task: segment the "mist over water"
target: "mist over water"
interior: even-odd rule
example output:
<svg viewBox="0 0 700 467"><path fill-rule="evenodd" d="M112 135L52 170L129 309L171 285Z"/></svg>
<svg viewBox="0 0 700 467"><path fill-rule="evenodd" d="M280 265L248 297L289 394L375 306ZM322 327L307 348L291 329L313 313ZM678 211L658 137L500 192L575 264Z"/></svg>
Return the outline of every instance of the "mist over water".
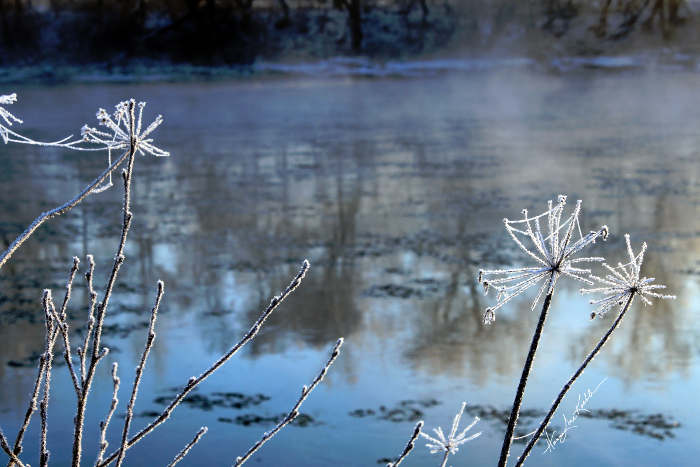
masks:
<svg viewBox="0 0 700 467"><path fill-rule="evenodd" d="M614 337L566 398L559 411L570 417L578 396L607 378L587 405L593 417L580 417L565 443L547 455L539 445L530 461L535 465L620 465L689 465L699 454L694 394L700 385L699 202L700 84L694 72L544 73L509 67L417 78L295 78L206 83L17 86L19 101L14 107L26 134L46 140L77 132L99 106L107 108L130 96L148 101L147 115L164 114L165 122L154 135L159 146L173 153L169 159L138 158L134 178L134 221L104 340L120 365L123 387L128 387L141 350L158 278L167 284L155 344L136 406L135 430L149 422L168 397L240 338L274 294L280 293L307 257L312 267L298 291L272 316L258 337L196 392L199 396L177 410L172 420L134 448L129 461L138 466L167 463L203 424L210 431L182 465L221 464L241 454L293 404L302 385L309 384L338 336L346 337L344 352L302 409L307 422L286 429L255 456L261 465L376 465L399 454L417 419L425 419L427 428L447 425L464 399L484 434L450 459L454 465L492 464L503 436L502 412L509 408L537 315L530 312L527 297L506 306L490 328L480 324L484 309L496 301L476 287L478 268L520 264L523 260L504 231L502 217L517 218L522 207L537 213L560 192L583 201L583 229L609 225L612 238L589 251L615 262L625 258L623 234L629 232L636 248L643 240L650 244L643 273L666 285L679 299L646 307L637 302ZM73 256L96 255L96 286L104 285L118 240L121 196L117 188L92 197L65 217L49 222L0 273L0 423L12 435L23 415L44 335L39 298L43 288L62 289ZM103 156L4 145L0 149L0 242L8 243L41 212L71 197L105 167ZM613 319L589 321L588 297L578 295L578 285L561 282L526 394L522 430L532 426ZM70 459L71 421L74 408L72 387L64 367L55 368L48 436L54 464ZM98 425L108 407L112 384L104 364L92 394L86 427L86 459L92 459L97 447ZM84 282L76 280L72 312L78 329L86 315ZM420 443L405 465L438 463ZM29 453L39 437L35 426L24 445ZM117 444L117 428L111 433L110 446Z"/></svg>

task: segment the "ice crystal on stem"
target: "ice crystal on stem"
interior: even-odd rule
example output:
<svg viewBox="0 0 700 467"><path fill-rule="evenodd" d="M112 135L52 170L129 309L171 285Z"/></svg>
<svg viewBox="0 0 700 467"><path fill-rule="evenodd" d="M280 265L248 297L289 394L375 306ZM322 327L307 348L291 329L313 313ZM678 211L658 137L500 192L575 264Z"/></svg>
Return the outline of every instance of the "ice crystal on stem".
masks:
<svg viewBox="0 0 700 467"><path fill-rule="evenodd" d="M138 102L138 111L132 115L129 110L129 105L131 101L123 101L116 105L116 109L112 116L104 109L99 109L96 115L100 125L106 127L109 131L103 131L85 124L81 129L81 134L83 141L97 144L112 149L119 149L128 150L132 142L140 155L150 154L159 157L171 155L169 153L153 145L153 139L148 137L163 121L162 115L158 115L155 120L142 132L142 115L146 102ZM130 136L131 118L135 119L134 124L135 132Z"/></svg>
<svg viewBox="0 0 700 467"><path fill-rule="evenodd" d="M0 106L0 117L5 123L0 122L0 134L5 144L7 144L13 133L7 126L11 126L15 123L23 123L22 120L16 117L4 108ZM17 101L17 97L15 93L7 95L0 95L0 105L9 105L14 103Z"/></svg>
<svg viewBox="0 0 700 467"><path fill-rule="evenodd" d="M68 145L75 145L84 142L97 144L108 149L108 166L112 165L111 150L128 150L132 144L140 155L150 154L157 157L170 156L169 152L163 150L153 145L153 138L147 138L163 121L162 115L158 115L154 121L142 132L142 119L145 102L138 102L138 112L129 112L129 104L135 105L134 99L127 101L123 101L115 106L115 111L111 117L105 109L100 108L95 115L100 125L105 127L110 131L103 131L85 124L81 129L81 139ZM111 173L108 182L104 185L94 191L100 192L112 187ZM130 135L130 128L134 129L134 134ZM134 117L133 127L131 121Z"/></svg>
<svg viewBox="0 0 700 467"><path fill-rule="evenodd" d="M618 263L617 267L613 267L606 263L601 264L610 272L604 278L590 274L589 278L601 286L589 289L585 288L581 289L581 294L596 293L602 294L603 298L589 301L597 307L591 314L592 318L603 315L616 306L623 306L630 297L636 294L647 305L651 305L650 297L665 299L676 299L675 295L666 295L655 292L666 288L666 285L654 284L655 278L651 277L640 277L641 269L647 247L646 242L642 243L639 253L635 254L632 248L629 234L625 234L625 238L629 260L626 264Z"/></svg>
<svg viewBox="0 0 700 467"><path fill-rule="evenodd" d="M591 231L584 235L581 230L579 219L582 201L578 200L572 213L562 221L562 217L567 197L561 194L556 205L550 199L547 211L529 218L527 209L522 210L523 219L519 220L504 219L505 228L517 246L536 262L533 266L518 268L480 271L478 280L483 286L486 294L491 287L498 292L496 305L487 309L484 316L484 323L491 324L495 319L495 311L539 282L543 282L531 307L533 310L544 293L551 293L558 278L563 275L588 284L594 284L586 276L590 274L591 270L577 267L578 263L605 261L600 257L591 257L575 258L576 254L600 237L606 240L608 233L607 225L596 231ZM545 234L541 222L547 221ZM578 234L578 239L573 241L575 230Z"/></svg>
<svg viewBox="0 0 700 467"><path fill-rule="evenodd" d="M480 436L481 432L473 434L467 437L466 435L469 430L474 427L479 420L479 417L475 417L471 424L470 424L457 435L457 432L461 418L466 406L466 402L462 402L461 408L454 418L449 436L446 437L441 427L433 429L437 437L437 439L421 431L420 436L424 437L430 442L425 444L430 450L431 454L444 452L443 464L444 466L448 455L458 452L459 446Z"/></svg>

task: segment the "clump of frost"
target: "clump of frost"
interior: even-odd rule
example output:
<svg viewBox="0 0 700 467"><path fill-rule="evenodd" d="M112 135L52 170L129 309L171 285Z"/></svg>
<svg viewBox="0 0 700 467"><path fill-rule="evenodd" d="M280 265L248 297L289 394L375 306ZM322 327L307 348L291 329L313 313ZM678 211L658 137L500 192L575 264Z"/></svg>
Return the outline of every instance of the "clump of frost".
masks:
<svg viewBox="0 0 700 467"><path fill-rule="evenodd" d="M618 263L617 267L613 267L606 263L601 264L611 273L603 277L592 275L588 276L602 287L587 289L581 289L581 294L600 293L604 297L597 300L590 300L591 304L597 306L591 314L591 318L605 315L608 311L616 306L624 306L627 300L637 294L645 305L652 305L648 297L653 297L663 299L675 299L676 295L666 295L655 292L666 288L666 285L654 284L655 278L651 277L640 277L642 264L647 247L647 243L643 242L639 253L635 254L632 248L629 234L625 234L625 238L629 260L626 264Z"/></svg>
<svg viewBox="0 0 700 467"><path fill-rule="evenodd" d="M437 438L431 436L421 431L420 435L429 441L426 445L429 449L431 454L444 453L442 466L446 465L447 457L451 454L456 454L459 450L459 446L477 438L482 434L480 432L467 436L467 432L476 425L480 417L474 417L474 420L457 435L457 432L461 418L466 406L466 402L462 402L459 412L455 415L449 435L446 437L441 427L433 429Z"/></svg>
<svg viewBox="0 0 700 467"><path fill-rule="evenodd" d="M608 234L608 226L603 226L597 231L592 231L584 235L581 230L579 219L582 201L578 200L572 213L562 221L562 217L567 197L561 194L556 205L550 199L547 211L529 218L527 209L523 209L523 219L519 220L504 219L505 228L517 246L535 262L533 266L498 270L480 270L478 279L487 294L491 287L498 292L496 305L485 310L484 323L491 324L495 319L495 311L539 282L543 282L531 307L533 310L545 292L551 294L558 278L563 275L588 284L594 284L585 276L591 273L590 269L577 268L577 263L604 261L603 257L591 257L575 258L576 254L592 243L599 237L606 239ZM574 240L574 232L578 232L578 239ZM546 223L545 233L541 221ZM529 242L532 246L525 246Z"/></svg>
<svg viewBox="0 0 700 467"><path fill-rule="evenodd" d="M15 116L3 107L0 107L0 117L5 123L3 124L0 120L0 136L6 145L14 134L14 132L7 127L14 125L12 123L23 123L23 121ZM0 105L9 105L15 103L17 100L16 92L8 95L0 95Z"/></svg>

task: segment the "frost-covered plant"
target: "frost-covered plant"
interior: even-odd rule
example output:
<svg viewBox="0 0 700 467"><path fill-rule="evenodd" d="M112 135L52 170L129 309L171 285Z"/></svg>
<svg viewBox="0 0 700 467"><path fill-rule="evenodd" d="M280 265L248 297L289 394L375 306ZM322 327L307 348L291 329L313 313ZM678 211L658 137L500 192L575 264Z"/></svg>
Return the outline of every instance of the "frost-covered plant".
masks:
<svg viewBox="0 0 700 467"><path fill-rule="evenodd" d="M409 454L413 450L415 443L421 432L424 423L421 419L415 426L412 434L402 452L398 458L393 462L388 463L386 467L398 467L401 463Z"/></svg>
<svg viewBox="0 0 700 467"><path fill-rule="evenodd" d="M0 107L0 117L5 123L0 122L0 135L6 145L10 141L10 137L14 135L14 132L7 127L14 125L12 123L23 123L21 119L17 118L3 107ZM0 95L0 105L9 105L15 103L17 100L16 92L8 95Z"/></svg>
<svg viewBox="0 0 700 467"><path fill-rule="evenodd" d="M620 312L612 325L561 390L544 419L529 441L523 453L518 460L516 467L521 466L548 425L555 412L565 395L576 380L584 371L588 365L602 349L622 320L625 314L631 305L635 296L639 296L645 305L651 305L650 297L665 299L676 299L674 295L659 294L656 290L666 289L666 285L652 284L655 278L640 277L643 260L648 245L644 242L638 254L633 253L629 234L625 234L625 239L629 261L624 264L620 263L614 268L603 262L603 266L609 273L604 278L590 274L589 278L602 286L592 289L581 289L581 293L602 293L603 298L596 300L591 300L591 304L597 306L591 315L592 318L601 317L608 311L618 305Z"/></svg>
<svg viewBox="0 0 700 467"><path fill-rule="evenodd" d="M577 202L572 213L562 221L562 217L567 199L566 195L559 195L556 205L550 200L546 211L530 218L526 209L522 211L524 219L514 220L504 219L505 228L518 247L535 262L533 266L498 270L480 270L478 280L483 286L486 293L492 288L498 292L496 305L487 309L484 316L484 323L491 324L495 319L495 311L536 284L543 282L530 309L534 309L542 296L546 293L540 317L534 333L516 393L502 447L499 463L499 467L504 467L506 464L526 385L558 278L564 276L592 285L591 279L584 277L592 271L577 267L577 263L604 261L602 257L587 257L577 258L576 255L599 237L606 239L608 234L608 228L603 226L597 231L592 231L583 236L580 225L581 200ZM546 220L546 231L541 225L541 220ZM579 238L574 240L574 233L578 233ZM528 242L533 246L526 246Z"/></svg>
<svg viewBox="0 0 700 467"><path fill-rule="evenodd" d="M434 428L435 438L423 432L418 433L429 441L426 445L431 454L443 453L443 457L441 467L444 467L450 454L454 454L458 452L461 445L475 439L481 435L481 432L467 436L467 432L477 424L480 418L475 416L471 423L458 434L457 433L460 421L466 407L466 402L462 402L460 409L454 418L449 435L445 436L441 427Z"/></svg>
<svg viewBox="0 0 700 467"><path fill-rule="evenodd" d="M155 146L150 135L163 121L160 115L142 132L142 117L144 102L137 104L132 100L118 103L112 117L102 108L97 113L99 124L106 127L108 131L103 131L84 125L81 131L82 138L70 141L71 136L52 143L43 143L23 137L0 125L4 140L19 143L58 147L81 151L108 151L108 167L86 187L72 199L55 208L40 214L24 232L18 236L0 256L0 270L12 255L44 222L67 212L79 204L89 195L101 192L112 186L111 173L128 159L130 160L129 175L134 161L129 158L130 154L150 154L156 156L168 156L169 153ZM10 124L10 117L17 119L0 106L0 115ZM111 159L111 150L123 150L121 156L113 163ZM1 97L4 102L13 103L16 99L16 94Z"/></svg>
<svg viewBox="0 0 700 467"><path fill-rule="evenodd" d="M567 197L561 194L556 205L550 200L548 204L548 211L529 218L527 209L523 209L523 219L519 220L504 219L505 229L519 248L535 261L533 266L517 268L493 270L481 270L478 279L487 294L491 287L498 292L496 305L486 309L484 320L486 324L491 324L495 319L495 311L536 284L543 282L531 307L533 311L544 292L551 294L558 278L562 275L588 284L593 284L585 275L592 273L590 269L584 269L574 266L579 263L604 261L602 257L590 257L576 258L575 255L599 237L606 239L608 234L607 226L602 226L600 230L588 232L585 236L581 233L579 218L582 202L578 200L572 213L562 223L562 217ZM540 221L546 219L547 223L546 237L544 236ZM579 239L572 241L575 231L579 233ZM525 246L528 241L532 243L531 247Z"/></svg>
<svg viewBox="0 0 700 467"><path fill-rule="evenodd" d="M651 305L650 297L664 299L675 299L677 296L660 294L655 291L665 289L666 285L654 284L655 278L651 277L640 277L642 264L647 247L646 242L642 243L640 252L635 255L632 248L629 234L624 234L629 260L626 264L618 263L617 267L612 267L606 263L601 264L609 273L604 278L590 274L589 278L597 283L602 287L589 289L585 288L580 289L582 294L597 293L603 295L603 298L589 302L596 307L591 316L592 318L604 316L608 311L616 306L622 307L637 295L645 305Z"/></svg>
<svg viewBox="0 0 700 467"><path fill-rule="evenodd" d="M121 266L125 260L125 246L133 217L131 210L131 184L136 153L163 156L170 154L155 146L149 136L162 122L161 115L142 132L142 113L145 103L137 104L133 99L119 103L112 117L102 109L97 112L98 121L109 131L83 126L81 141L61 140L57 145L68 148L82 150L81 143L92 143L110 152L115 149L125 151L115 162L110 162L109 167L74 199L38 217L0 257L0 268L14 252L45 220L68 211L90 194L97 191L114 169L126 161L122 174L124 191L122 229L111 272L100 303L93 287L94 259L88 254L89 267L86 276L89 298L87 327L83 345L72 351L67 310L73 282L81 262L75 256L66 285L66 292L59 310L55 305L50 290L44 291L42 302L45 310L46 332L45 350L40 359L33 392L22 424L12 447L0 428L0 448L11 458L7 467L28 465L20 459L24 435L37 408L37 401L44 388L40 406L41 425L40 466L48 465L50 453L47 448L47 426L50 383L54 343L62 336L65 358L76 396L76 414L73 419L74 429L72 467L81 465L83 435L88 398L99 362L109 353L109 349L101 346L102 331L110 300ZM222 356L209 366L198 376L189 378L182 390L152 422L130 437L129 432L138 390L155 337L155 322L164 291L164 283L159 280L145 344L134 379L123 425L120 446L109 455L105 455L107 447L106 433L117 406L120 381L115 363L112 370L113 391L111 403L105 419L100 425L100 441L95 466L104 467L115 461L118 467L123 463L127 450L167 420L174 409L198 386L256 336L270 314L299 286L309 267L308 261L304 261L298 274L280 295L274 297L246 334ZM296 418L300 406L321 381L339 354L343 341L341 337L336 343L328 360L309 387L304 386L297 402L286 418L272 430L268 432L241 457L237 458L236 465L241 465L280 430ZM207 432L204 426L175 457L170 465L176 465L201 438ZM2 97L2 103L14 103L15 95ZM3 109L0 116L8 123L11 115ZM74 366L74 353L80 363Z"/></svg>

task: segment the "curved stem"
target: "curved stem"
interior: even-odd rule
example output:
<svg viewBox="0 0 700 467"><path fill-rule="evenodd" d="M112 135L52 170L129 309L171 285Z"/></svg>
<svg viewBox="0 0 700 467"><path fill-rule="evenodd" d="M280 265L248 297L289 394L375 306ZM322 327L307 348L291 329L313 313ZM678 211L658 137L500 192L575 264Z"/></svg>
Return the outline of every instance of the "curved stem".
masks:
<svg viewBox="0 0 700 467"><path fill-rule="evenodd" d="M516 426L525 389L538 346L546 318L551 302L554 289L553 283L552 286L545 298L539 320L534 334L532 340L516 393L503 443L498 465L500 467L505 467L508 457L510 448L512 444L514 431ZM549 280L554 281L554 276Z"/></svg>
<svg viewBox="0 0 700 467"><path fill-rule="evenodd" d="M586 367L591 362L604 346L614 331L618 327L631 304L635 294L631 293L625 305L612 325L595 347L589 354L575 373L563 387L561 391L553 403L549 411L536 431L518 460L516 467L522 466L534 446L548 425L550 421L564 397L578 377L582 374Z"/></svg>
<svg viewBox="0 0 700 467"><path fill-rule="evenodd" d="M130 154L130 151L126 151L118 160L113 163L75 197L63 204L51 210L44 212L37 217L24 232L21 233L0 256L0 270L18 248L47 220L61 215L69 211L81 202L100 185L101 185L108 176L120 165L125 161Z"/></svg>

